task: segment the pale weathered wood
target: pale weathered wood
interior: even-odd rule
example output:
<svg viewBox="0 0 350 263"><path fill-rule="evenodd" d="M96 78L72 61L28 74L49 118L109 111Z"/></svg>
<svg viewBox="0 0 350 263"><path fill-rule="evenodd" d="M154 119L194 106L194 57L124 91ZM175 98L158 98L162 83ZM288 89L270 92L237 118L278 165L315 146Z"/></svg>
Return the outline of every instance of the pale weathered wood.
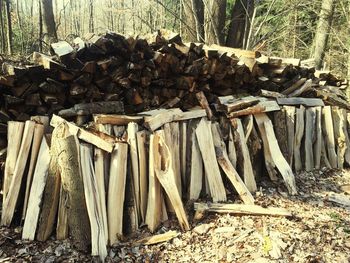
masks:
<svg viewBox="0 0 350 263"><path fill-rule="evenodd" d="M159 128L163 125L167 123L171 122L178 118L182 118L181 117L183 113L180 109L176 108L175 109L163 110L140 113L139 115L146 115L144 118L144 125L152 131L153 131Z"/></svg>
<svg viewBox="0 0 350 263"><path fill-rule="evenodd" d="M295 128L295 107L291 106L284 106L283 108L285 109L286 115L286 119L288 142L288 155L289 159L287 160L290 166L292 167L293 162L294 148Z"/></svg>
<svg viewBox="0 0 350 263"><path fill-rule="evenodd" d="M68 213L68 224L69 234L72 238L76 247L81 250L86 251L88 248L91 241L90 225L86 203L84 191L83 177L81 173L81 168L79 152L79 142L77 136L73 135L70 135L68 125L63 122L54 129L51 143L52 147L56 147L57 153L57 161L61 176L63 189L67 192L69 201L67 205Z"/></svg>
<svg viewBox="0 0 350 263"><path fill-rule="evenodd" d="M63 123L67 124L69 128L69 132L73 135L77 136L80 139L84 141L92 144L99 148L100 148L108 152L112 152L115 141L114 137L109 136L106 134L102 137L87 131L73 124L66 121L62 118L56 115L53 115L53 116L50 123L51 126L56 127L60 124Z"/></svg>
<svg viewBox="0 0 350 263"><path fill-rule="evenodd" d="M348 164L346 165L350 165L350 139L348 131L349 125L347 122L347 110L345 109L340 109L342 116L343 128L345 137L346 148L345 157L345 162Z"/></svg>
<svg viewBox="0 0 350 263"><path fill-rule="evenodd" d="M171 153L168 147L165 142L164 131L157 131L154 136L153 144L149 146L153 148L153 153L155 173L160 183L161 184L170 200L180 224L181 229L186 231L190 229L187 217L179 192L173 190L176 188L176 184L174 176L174 170L173 170Z"/></svg>
<svg viewBox="0 0 350 263"><path fill-rule="evenodd" d="M18 122L10 121L6 124L8 125L7 136L8 145L7 150L7 154L6 158L4 175L3 194L3 205L5 201L5 199L7 196L8 192L12 179L13 174L16 164L16 162L20 148L22 139L23 132L25 124L22 122Z"/></svg>
<svg viewBox="0 0 350 263"><path fill-rule="evenodd" d="M8 191L8 193L3 204L3 208L1 218L1 225L9 226L11 224L16 206L21 186L23 176L27 161L34 132L35 122L31 121L26 121L23 134L21 145L11 181Z"/></svg>
<svg viewBox="0 0 350 263"><path fill-rule="evenodd" d="M261 113L274 111L278 111L280 110L280 106L278 105L276 101L260 101L259 103L255 105L241 110L235 111L230 112L228 115L229 118L236 118L242 116L248 115Z"/></svg>
<svg viewBox="0 0 350 263"><path fill-rule="evenodd" d="M140 123L143 121L143 117L141 116L135 116L121 115L117 115L109 114L111 115L101 114L96 114L94 115L93 116L94 122L98 124L106 124L117 125L121 126L126 125L131 122Z"/></svg>
<svg viewBox="0 0 350 263"><path fill-rule="evenodd" d="M189 198L191 200L197 200L199 197L202 189L203 177L204 173L203 168L203 162L198 143L196 136L195 129L192 129L191 140L191 149L190 162L189 160L190 166L190 177Z"/></svg>
<svg viewBox="0 0 350 263"><path fill-rule="evenodd" d="M180 143L180 160L181 174L182 184L181 182L182 193L186 193L187 191L187 186L188 184L186 176L186 153L188 140L187 139L187 122L185 121L183 121L179 123L180 137L179 141Z"/></svg>
<svg viewBox="0 0 350 263"><path fill-rule="evenodd" d="M266 134L267 141L264 143L264 147L269 147L272 159L275 165L281 174L284 180L286 186L290 194L297 194L297 190L294 175L288 163L283 156L279 148L278 143L273 130L273 126L271 121L266 114L262 113L263 114L254 115L259 128L261 134Z"/></svg>
<svg viewBox="0 0 350 263"><path fill-rule="evenodd" d="M68 212L66 206L68 196L61 184L59 201L58 208L57 222L56 231L56 239L59 240L63 240L67 238L68 238Z"/></svg>
<svg viewBox="0 0 350 263"><path fill-rule="evenodd" d="M123 236L123 212L125 196L126 174L127 173L128 145L121 143L116 143L111 158L110 176L109 183L107 203L108 226L109 236L109 241L110 245L117 243L119 239Z"/></svg>
<svg viewBox="0 0 350 263"><path fill-rule="evenodd" d="M137 133L139 128L137 123L132 122L128 124L127 129L128 139L130 158L131 156L131 168L133 184L133 188L134 192L133 194L135 205L136 227L138 227L141 215L140 214L140 184L139 169L138 150L136 134Z"/></svg>
<svg viewBox="0 0 350 263"><path fill-rule="evenodd" d="M149 147L149 186L147 206L146 219L145 223L147 224L149 230L153 233L160 224L162 215L162 206L161 189L160 184L157 178L155 173L154 162L154 151L153 147ZM150 136L150 141L149 146L153 145L155 137L152 133Z"/></svg>
<svg viewBox="0 0 350 263"><path fill-rule="evenodd" d="M37 123L38 124L42 124L44 127L44 133L47 134L45 133L50 133L50 121L49 116L43 116L37 115L35 116L31 116L30 119L31 120Z"/></svg>
<svg viewBox="0 0 350 263"><path fill-rule="evenodd" d="M168 146L171 153L172 163L171 161L173 172L174 170L174 177L179 194L182 196L182 187L181 168L180 147L181 147L180 142L180 136L179 123L177 122L173 122L169 123L166 123L163 128L165 137L165 141Z"/></svg>
<svg viewBox="0 0 350 263"><path fill-rule="evenodd" d="M256 183L254 175L248 147L246 143L245 136L243 128L243 126L240 119L231 119L231 121L232 127L236 129L235 132L235 139L237 154L237 158L238 156L237 162L238 168L240 167L239 173L240 172L243 176L245 185L246 185L250 192L255 192L257 189Z"/></svg>
<svg viewBox="0 0 350 263"><path fill-rule="evenodd" d="M286 121L287 121L286 115L286 111L283 107L280 111L274 112L274 129L278 144L283 155L286 160L289 160L288 139L288 129Z"/></svg>
<svg viewBox="0 0 350 263"><path fill-rule="evenodd" d="M35 235L40 211L40 207L42 202L42 198L46 182L50 160L49 147L45 137L44 137L41 142L39 153L37 158L38 162L35 168L29 199L28 208L26 211L25 219L22 234L22 239L34 240Z"/></svg>
<svg viewBox="0 0 350 263"><path fill-rule="evenodd" d="M196 129L196 136L205 167L206 174L210 188L210 192L214 202L222 201L226 201L226 194L223 182L221 176L218 164L216 160L215 150L214 145L212 138L211 126L210 121L206 120L203 118L198 125Z"/></svg>
<svg viewBox="0 0 350 263"><path fill-rule="evenodd" d="M145 131L140 131L136 133L137 141L138 152L139 164L139 169L140 191L140 206L141 218L143 222L145 222L146 216L147 207L148 185L148 173L147 171L148 167L147 163L148 159L147 142L147 132Z"/></svg>
<svg viewBox="0 0 350 263"><path fill-rule="evenodd" d="M135 244L146 245L152 245L160 243L166 242L178 236L179 234L179 232L175 231L167 231L167 232L160 234L143 238L139 240L135 241Z"/></svg>
<svg viewBox="0 0 350 263"><path fill-rule="evenodd" d="M320 106L324 107L324 103L322 99L316 98L305 98L297 97L293 97L291 98L277 98L277 103L280 105L293 105L297 106L298 105L302 105L308 107Z"/></svg>
<svg viewBox="0 0 350 263"><path fill-rule="evenodd" d="M234 168L236 169L237 159L236 151L234 142L234 138L232 128L231 126L230 129L228 139L228 156L231 163Z"/></svg>
<svg viewBox="0 0 350 263"><path fill-rule="evenodd" d="M80 153L81 171L83 180L86 205L88 213L90 223L91 235L91 255L95 256L99 256L102 263L107 255L107 240L105 236L106 235L104 226L101 203L100 202L101 198L99 192L93 165L93 150L92 145L86 144L80 144Z"/></svg>
<svg viewBox="0 0 350 263"><path fill-rule="evenodd" d="M333 123L332 118L331 107L329 106L324 106L322 110L322 128L325 140L325 145L327 152L328 159L332 168L337 168L337 157L335 145L334 134Z"/></svg>
<svg viewBox="0 0 350 263"><path fill-rule="evenodd" d="M214 141L216 157L219 164L236 190L238 194L242 200L245 204L254 204L254 199L252 195L249 191L247 187L242 180L235 169L232 165L228 157L225 144L222 139L219 129L218 123L213 123L212 126L213 141Z"/></svg>
<svg viewBox="0 0 350 263"><path fill-rule="evenodd" d="M209 203L194 203L194 211L201 211L206 212L204 211L219 213L230 213L238 215L256 215L279 216L284 216L289 217L293 214L287 210L283 208L267 207L267 208L256 205L229 204Z"/></svg>
<svg viewBox="0 0 350 263"><path fill-rule="evenodd" d="M201 91L196 93L196 97L200 105L204 110L205 108L206 114L207 116L210 121L213 117L213 114L206 97L203 91Z"/></svg>
<svg viewBox="0 0 350 263"><path fill-rule="evenodd" d="M313 150L314 160L314 165L316 169L319 169L321 164L321 160L322 144L323 137L322 134L322 108L320 107L315 107L316 114L315 131L316 140L314 144Z"/></svg>
<svg viewBox="0 0 350 263"><path fill-rule="evenodd" d="M99 204L101 220L101 222L106 244L108 241L108 225L107 219L106 196L106 181L105 183L106 174L109 173L109 168L107 171L107 164L109 167L110 163L108 161L104 151L98 148L95 148L94 155L94 171L96 179L95 178L96 184L96 188L98 193L99 199L96 201L100 203Z"/></svg>
<svg viewBox="0 0 350 263"><path fill-rule="evenodd" d="M24 220L26 213L28 202L29 195L31 188L32 179L35 167L36 167L37 159L42 140L44 133L44 126L41 124L35 124L33 139L31 150L29 165L29 168L27 174L26 187L25 191L25 195L22 213L22 220Z"/></svg>
<svg viewBox="0 0 350 263"><path fill-rule="evenodd" d="M304 122L305 108L301 105L300 108L296 110L296 115L295 132L294 151L294 163L295 171L298 171L302 170L302 163L300 150L301 146L301 142L304 135L304 128L305 124Z"/></svg>
<svg viewBox="0 0 350 263"><path fill-rule="evenodd" d="M305 133L304 131L305 137L304 147L305 157L305 171L310 171L315 168L314 167L313 143L314 142L315 134L315 130L316 112L315 108L311 107L312 108L307 108L305 114Z"/></svg>
<svg viewBox="0 0 350 263"><path fill-rule="evenodd" d="M337 166L339 169L343 169L344 162L346 150L347 149L345 133L344 132L346 128L345 126L344 128L345 120L343 119L343 115L339 108L333 105L332 110L332 115L334 131L335 140L336 144L337 156Z"/></svg>
<svg viewBox="0 0 350 263"><path fill-rule="evenodd" d="M325 144L325 139L323 139L321 143L321 159L323 162L324 166L330 169L332 168L328 158L327 156L327 152Z"/></svg>

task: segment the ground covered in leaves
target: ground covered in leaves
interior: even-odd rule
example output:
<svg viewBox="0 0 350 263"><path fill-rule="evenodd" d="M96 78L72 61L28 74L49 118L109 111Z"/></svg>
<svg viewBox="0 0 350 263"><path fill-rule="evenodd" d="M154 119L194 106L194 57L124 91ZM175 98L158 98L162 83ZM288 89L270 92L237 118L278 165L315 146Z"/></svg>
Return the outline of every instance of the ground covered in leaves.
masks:
<svg viewBox="0 0 350 263"><path fill-rule="evenodd" d="M192 223L192 230L185 233L179 231L179 235L168 242L150 246L136 245L134 241L150 234L143 228L140 233L110 250L106 262L258 262L350 262L350 208L330 201L329 195L350 195L342 186L350 183L350 171L323 171L306 172L296 175L299 192L298 196L289 196L282 184L274 185L264 180L260 190L256 194L257 205L280 207L290 210L293 214L291 218L262 216L242 216L207 214L200 220ZM89 262L98 260L75 250L73 245L68 241L59 241L51 240L44 243L23 241L20 238L20 229L9 230L2 228L0 232L0 262ZM158 233L177 228L176 220L172 220L161 227Z"/></svg>

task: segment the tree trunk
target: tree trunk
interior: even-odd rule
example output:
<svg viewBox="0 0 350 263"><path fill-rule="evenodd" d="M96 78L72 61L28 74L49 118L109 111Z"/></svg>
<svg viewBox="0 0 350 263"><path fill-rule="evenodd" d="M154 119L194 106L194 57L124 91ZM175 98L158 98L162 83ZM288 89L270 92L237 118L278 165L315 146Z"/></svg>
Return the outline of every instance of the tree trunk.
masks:
<svg viewBox="0 0 350 263"><path fill-rule="evenodd" d="M226 14L226 8L227 0L204 0L205 9L204 14L205 12L205 42L209 44L213 44L214 43L222 45L224 41L224 32L223 32L225 24Z"/></svg>
<svg viewBox="0 0 350 263"><path fill-rule="evenodd" d="M252 16L254 8L254 1L250 0L239 0L234 2L235 4L232 10L231 18L230 22L229 29L226 41L226 45L230 47L243 48L245 43L247 42L248 34L251 24L250 20Z"/></svg>
<svg viewBox="0 0 350 263"><path fill-rule="evenodd" d="M41 1L39 1L39 52L42 52L42 47L43 47L42 43L43 31L43 25L42 12L42 8Z"/></svg>
<svg viewBox="0 0 350 263"><path fill-rule="evenodd" d="M11 5L10 0L6 0L5 5L6 3L6 8L7 26L7 44L8 54L11 55L13 51L12 48L13 48L12 43L13 34L12 29L11 11Z"/></svg>
<svg viewBox="0 0 350 263"><path fill-rule="evenodd" d="M347 72L347 86L348 84L347 91L347 96L349 100L350 98L350 40L349 38L347 43L348 53ZM348 37L350 34L350 0L348 3Z"/></svg>
<svg viewBox="0 0 350 263"><path fill-rule="evenodd" d="M44 33L45 37L44 37L46 44L50 45L50 43L57 40L56 24L54 18L52 0L41 0L42 11L43 19Z"/></svg>
<svg viewBox="0 0 350 263"><path fill-rule="evenodd" d="M203 0L192 0L190 1L184 1L183 4L183 8L185 16L185 20L187 24L192 30L190 32L188 29L185 31L189 31L187 37L192 41L203 42L205 37L204 34L204 5Z"/></svg>
<svg viewBox="0 0 350 263"><path fill-rule="evenodd" d="M0 22L1 38L1 47L0 51L3 53L5 52L5 48L6 44L4 28L3 13L3 2L4 1L0 0Z"/></svg>
<svg viewBox="0 0 350 263"><path fill-rule="evenodd" d="M94 11L93 0L90 0L89 7L89 32L94 33ZM110 8L112 8L111 6Z"/></svg>
<svg viewBox="0 0 350 263"><path fill-rule="evenodd" d="M331 24L333 16L334 6L334 0L323 0L322 3L320 14L319 18L315 37L314 42L315 47L314 52L314 56L316 69L321 69L322 67L324 57L327 46L328 38L330 31Z"/></svg>

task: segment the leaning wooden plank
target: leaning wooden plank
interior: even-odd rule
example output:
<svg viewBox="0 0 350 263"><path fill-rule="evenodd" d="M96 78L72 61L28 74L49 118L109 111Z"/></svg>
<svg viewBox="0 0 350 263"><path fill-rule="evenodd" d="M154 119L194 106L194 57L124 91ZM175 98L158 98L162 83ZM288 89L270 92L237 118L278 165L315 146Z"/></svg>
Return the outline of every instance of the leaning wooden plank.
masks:
<svg viewBox="0 0 350 263"><path fill-rule="evenodd" d="M162 206L161 189L160 184L156 176L154 166L154 151L153 147L149 147L149 186L147 206L146 219L145 223L147 224L149 230L153 233L160 224L161 220L162 210ZM155 135L151 134L149 146L154 145Z"/></svg>
<svg viewBox="0 0 350 263"><path fill-rule="evenodd" d="M40 124L35 124L33 139L31 150L31 155L29 163L29 168L27 174L26 184L25 195L22 213L22 220L26 219L25 218L28 202L28 200L31 189L32 178L37 161L37 159L42 140L44 133L44 126Z"/></svg>
<svg viewBox="0 0 350 263"><path fill-rule="evenodd" d="M139 128L137 123L132 122L128 124L127 129L128 139L130 158L131 156L131 169L133 181L133 186L134 194L133 192L134 200L135 204L136 220L139 221L141 215L140 214L140 186L139 169L138 150L136 134L137 133ZM135 227L138 227L139 222L134 222L138 225Z"/></svg>
<svg viewBox="0 0 350 263"><path fill-rule="evenodd" d="M330 164L329 160L327 156L327 151L325 145L325 140L324 138L321 142L321 160L323 161L323 165L328 168L330 169L332 168Z"/></svg>
<svg viewBox="0 0 350 263"><path fill-rule="evenodd" d="M210 121L203 118L198 125L196 129L196 136L200 150L203 160L210 189L211 195L213 198L214 202L226 201L226 194L224 185L221 176L218 164L216 160L215 150L214 145L212 138L211 125Z"/></svg>
<svg viewBox="0 0 350 263"><path fill-rule="evenodd" d="M108 221L109 239L110 245L117 243L119 239L123 236L123 211L125 195L126 176L127 170L128 148L127 144L120 143L116 143L111 159L110 175L108 192L107 207Z"/></svg>
<svg viewBox="0 0 350 263"><path fill-rule="evenodd" d="M147 142L147 132L145 131L140 131L136 133L138 151L139 165L139 170L140 192L140 210L142 222L145 222L146 217L147 205L148 188L147 167L148 169L147 163L148 159Z"/></svg>
<svg viewBox="0 0 350 263"><path fill-rule="evenodd" d="M343 169L344 162L347 145L346 144L346 140L344 131L347 127L344 127L345 120L343 119L343 115L340 110L338 106L333 106L332 109L332 115L334 131L336 145L337 155L337 166L339 169Z"/></svg>
<svg viewBox="0 0 350 263"><path fill-rule="evenodd" d="M62 118L56 115L53 115L50 124L51 126L56 127L62 123L66 123L69 128L70 133L76 136L80 139L84 141L92 144L99 148L108 152L112 152L115 141L116 140L112 137L107 135L102 138L101 137L97 135L80 128L73 124L66 121Z"/></svg>
<svg viewBox="0 0 350 263"><path fill-rule="evenodd" d="M208 118L210 121L213 117L213 114L206 97L203 91L201 91L196 93L196 97L200 105L203 109L205 109Z"/></svg>
<svg viewBox="0 0 350 263"><path fill-rule="evenodd" d="M166 123L163 128L164 131L165 141L168 146L171 153L172 162L171 162L174 173L173 173L177 188L181 198L182 194L182 190L181 169L180 148L180 136L179 123L177 122L172 122L170 123Z"/></svg>
<svg viewBox="0 0 350 263"><path fill-rule="evenodd" d="M23 130L25 125L23 122L19 122L9 121L8 124L7 138L8 142L7 153L5 167L4 175L3 194L3 205L8 194L8 190L10 186L12 180L13 174L15 168L16 162L20 148L22 139Z"/></svg>
<svg viewBox="0 0 350 263"><path fill-rule="evenodd" d="M106 168L110 165L107 159L107 157L104 151L98 148L95 148L94 157L94 170L95 168L94 174L95 172L97 190L99 198L97 201L99 202L99 206L101 210L101 223L102 225L106 244L108 241L108 224L107 219L106 196L106 182L105 178L109 179L109 176L106 176L107 171L108 172Z"/></svg>
<svg viewBox="0 0 350 263"><path fill-rule="evenodd" d="M190 153L190 160L187 161L190 163L189 169L190 173L189 174L190 178L189 197L190 200L196 200L199 198L202 188L203 177L204 173L203 168L203 162L195 131L195 124L191 123L190 126L191 131L190 135L191 137L190 144L191 142Z"/></svg>
<svg viewBox="0 0 350 263"><path fill-rule="evenodd" d="M274 128L276 137L281 151L283 155L286 160L289 160L288 141L288 129L286 121L287 121L286 115L286 111L283 107L280 111L274 112Z"/></svg>
<svg viewBox="0 0 350 263"><path fill-rule="evenodd" d="M257 215L278 216L282 216L289 217L293 214L287 210L283 208L267 207L267 208L256 205L229 204L209 203L194 203L194 210L197 211L223 213L230 213L238 215Z"/></svg>
<svg viewBox="0 0 350 263"><path fill-rule="evenodd" d="M345 160L348 165L350 165L350 139L348 131L348 126L349 124L347 122L347 110L345 109L340 109L342 116L343 128L345 137L346 149L345 156Z"/></svg>
<svg viewBox="0 0 350 263"><path fill-rule="evenodd" d="M26 121L23 134L23 138L21 144L13 174L6 198L5 199L3 206L1 221L1 225L8 226L10 225L13 217L17 202L21 186L23 176L27 161L34 132L35 122L31 121Z"/></svg>
<svg viewBox="0 0 350 263"><path fill-rule="evenodd" d="M143 238L136 241L135 240L135 244L144 245L152 245L169 241L179 235L179 232L175 231L167 231L167 232L160 234L148 237Z"/></svg>
<svg viewBox="0 0 350 263"><path fill-rule="evenodd" d="M231 118L236 118L242 116L254 114L264 113L265 112L278 111L281 109L280 108L276 101L264 101L260 102L256 105L240 110L229 113L228 117Z"/></svg>
<svg viewBox="0 0 350 263"><path fill-rule="evenodd" d="M313 149L314 161L314 165L316 169L319 169L320 167L321 162L322 142L323 138L322 131L322 108L320 107L315 107L316 113L315 132L315 136L316 136L314 145Z"/></svg>
<svg viewBox="0 0 350 263"><path fill-rule="evenodd" d="M170 122L174 121L176 119L181 117L183 112L180 109L176 108L175 109L163 110L158 112L152 113L152 115L144 117L144 125L148 128L153 131L159 128L163 125ZM147 115L148 113L146 112L145 113L141 113L139 114Z"/></svg>
<svg viewBox="0 0 350 263"><path fill-rule="evenodd" d="M51 133L50 130L50 120L48 116L45 116L38 115L34 116L31 116L30 120L31 120L37 123L38 124L42 124L44 127L44 132L45 134L50 133Z"/></svg>
<svg viewBox="0 0 350 263"><path fill-rule="evenodd" d="M199 109L195 108L188 111L184 112L178 116L175 116L174 121L182 121L192 119L205 117L207 115L205 110L200 108Z"/></svg>
<svg viewBox="0 0 350 263"><path fill-rule="evenodd" d="M306 171L310 171L315 168L314 167L313 143L314 142L315 134L315 129L316 113L315 108L311 107L312 108L307 108L305 114L305 130L304 135L305 133L305 144L304 142L305 149L304 147L305 153L305 169Z"/></svg>
<svg viewBox="0 0 350 263"><path fill-rule="evenodd" d="M246 185L250 192L255 192L257 189L256 183L253 171L252 165L248 148L245 138L245 136L242 124L240 119L231 119L231 121L232 127L236 129L235 134L235 140L237 152L237 157L239 157L237 161L238 168L240 168L239 171L242 175L243 176L245 185Z"/></svg>
<svg viewBox="0 0 350 263"><path fill-rule="evenodd" d="M290 194L297 194L297 189L296 187L294 175L289 165L283 156L279 148L278 143L273 130L273 126L271 121L266 114L262 113L254 116L257 122L260 132L266 134L267 144L264 144L264 147L269 147L271 154L272 159L275 165L281 174L284 180L286 186Z"/></svg>
<svg viewBox="0 0 350 263"><path fill-rule="evenodd" d="M91 145L87 144L80 144L80 153L81 171L83 180L86 205L89 217L91 233L91 254L94 256L99 256L102 262L104 262L104 260L107 255L107 242L105 230L103 223L102 209L100 201L101 199L99 192L93 165L93 149Z"/></svg>
<svg viewBox="0 0 350 263"><path fill-rule="evenodd" d="M289 159L286 161L288 161L290 166L292 167L294 151L294 147L295 129L295 107L291 106L283 106L284 110L285 108L286 115L286 119L288 142L288 155Z"/></svg>
<svg viewBox="0 0 350 263"><path fill-rule="evenodd" d="M302 163L300 150L301 146L301 142L304 135L304 126L305 126L304 122L304 118L305 108L301 105L300 108L296 110L296 115L295 132L294 151L294 163L295 171L300 171L302 168Z"/></svg>
<svg viewBox="0 0 350 263"><path fill-rule="evenodd" d="M235 111L242 110L249 107L253 106L259 103L260 100L257 98L251 97L247 97L245 98L237 99L234 101L228 104L224 104L224 108L225 107L227 112L229 113Z"/></svg>
<svg viewBox="0 0 350 263"><path fill-rule="evenodd" d="M164 135L164 131L159 131L155 133L155 138L152 145L149 146L153 148L155 173L160 183L161 184L170 200L180 224L181 229L186 231L190 229L186 213L182 202L181 197L178 191L173 190L177 188L174 176L174 170L173 170L171 153L168 147L165 142Z"/></svg>
<svg viewBox="0 0 350 263"><path fill-rule="evenodd" d="M229 135L228 140L228 156L231 163L234 168L236 169L237 160L237 156L235 147L233 134L232 127L230 127Z"/></svg>
<svg viewBox="0 0 350 263"><path fill-rule="evenodd" d="M124 115L104 114L95 114L93 117L95 123L100 124L108 124L117 125L121 126L126 125L131 122L138 123L138 124L142 122L143 121L143 117L141 116L132 116Z"/></svg>
<svg viewBox="0 0 350 263"><path fill-rule="evenodd" d="M277 98L277 103L280 105L290 105L295 106L302 105L307 107L324 106L324 103L322 99L316 98L306 98L296 97L293 97L289 98Z"/></svg>
<svg viewBox="0 0 350 263"><path fill-rule="evenodd" d="M330 106L324 106L322 110L322 122L323 126L322 127L323 133L325 137L325 146L327 150L328 155L328 159L332 168L337 168L337 157L335 144L334 137L334 133L332 117L331 108Z"/></svg>
<svg viewBox="0 0 350 263"><path fill-rule="evenodd" d="M187 192L187 186L186 169L186 153L188 140L187 139L187 122L185 121L181 122L179 122L179 129L180 135L179 133L180 157L180 164L181 170L180 168L182 187L182 192L185 193Z"/></svg>
<svg viewBox="0 0 350 263"><path fill-rule="evenodd" d="M292 92L288 94L288 97L295 97L299 96L303 93L311 89L312 87L312 80L310 79L308 79L301 87Z"/></svg>
<svg viewBox="0 0 350 263"><path fill-rule="evenodd" d="M68 219L66 203L68 202L67 198L68 198L67 194L63 189L62 185L61 184L59 201L58 208L57 222L56 231L56 239L59 240L63 240L67 238L68 238Z"/></svg>
<svg viewBox="0 0 350 263"><path fill-rule="evenodd" d="M214 141L216 157L219 164L236 190L242 200L246 204L254 204L254 199L252 195L249 191L247 187L242 180L235 169L232 165L228 157L225 144L222 139L221 136L218 125L217 123L213 123L212 126L213 141Z"/></svg>
<svg viewBox="0 0 350 263"><path fill-rule="evenodd" d="M51 145L57 149L57 161L61 176L62 184L63 188L67 193L69 201L67 205L68 213L68 224L69 234L72 238L76 247L81 250L87 251L91 240L90 224L88 214L84 191L83 178L81 172L81 168L79 152L79 142L77 136L73 135L70 135L68 125L64 122L55 128L53 132Z"/></svg>
<svg viewBox="0 0 350 263"><path fill-rule="evenodd" d="M35 235L38 221L42 199L47 177L49 167L50 159L49 147L45 137L44 137L41 142L40 148L38 156L38 162L35 168L32 185L29 198L28 207L26 211L25 219L22 234L22 239L34 240Z"/></svg>

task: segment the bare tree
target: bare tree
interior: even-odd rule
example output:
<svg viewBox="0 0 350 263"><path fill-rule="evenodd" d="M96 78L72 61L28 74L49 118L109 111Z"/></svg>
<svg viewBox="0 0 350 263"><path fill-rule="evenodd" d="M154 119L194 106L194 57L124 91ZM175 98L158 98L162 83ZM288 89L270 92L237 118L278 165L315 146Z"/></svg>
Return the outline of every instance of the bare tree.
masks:
<svg viewBox="0 0 350 263"><path fill-rule="evenodd" d="M350 99L350 41L348 38L347 46L348 57L347 66L347 84L348 82L347 93L348 99ZM348 28L347 29L348 33L348 37L350 36L350 0L348 0L348 9L347 24Z"/></svg>
<svg viewBox="0 0 350 263"><path fill-rule="evenodd" d="M89 5L89 32L93 33L94 31L94 11L93 0L90 0Z"/></svg>
<svg viewBox="0 0 350 263"><path fill-rule="evenodd" d="M203 0L205 9L204 13L205 19L205 42L209 44L215 43L219 44L223 44L224 40L224 30L226 15L226 7L227 3L226 0Z"/></svg>
<svg viewBox="0 0 350 263"><path fill-rule="evenodd" d="M226 43L227 46L238 48L244 48L247 42L250 29L251 25L251 20L254 8L254 0L236 0L234 6L232 10L229 28Z"/></svg>
<svg viewBox="0 0 350 263"><path fill-rule="evenodd" d="M53 41L57 40L56 24L55 22L53 10L52 0L41 0L42 14L43 18L44 38L46 43L49 44Z"/></svg>
<svg viewBox="0 0 350 263"><path fill-rule="evenodd" d="M7 24L7 46L8 54L11 55L13 51L13 34L12 27L11 10L11 4L10 0L6 0L5 2L6 6L6 10Z"/></svg>
<svg viewBox="0 0 350 263"><path fill-rule="evenodd" d="M1 35L1 52L5 52L6 41L5 36L4 28L3 13L3 2L4 1L0 0L0 19Z"/></svg>
<svg viewBox="0 0 350 263"><path fill-rule="evenodd" d="M316 34L314 40L314 44L315 48L313 53L314 55L316 69L321 69L323 64L323 61L328 42L328 39L330 31L333 16L334 6L334 0L323 0L322 3L320 14L316 31Z"/></svg>

